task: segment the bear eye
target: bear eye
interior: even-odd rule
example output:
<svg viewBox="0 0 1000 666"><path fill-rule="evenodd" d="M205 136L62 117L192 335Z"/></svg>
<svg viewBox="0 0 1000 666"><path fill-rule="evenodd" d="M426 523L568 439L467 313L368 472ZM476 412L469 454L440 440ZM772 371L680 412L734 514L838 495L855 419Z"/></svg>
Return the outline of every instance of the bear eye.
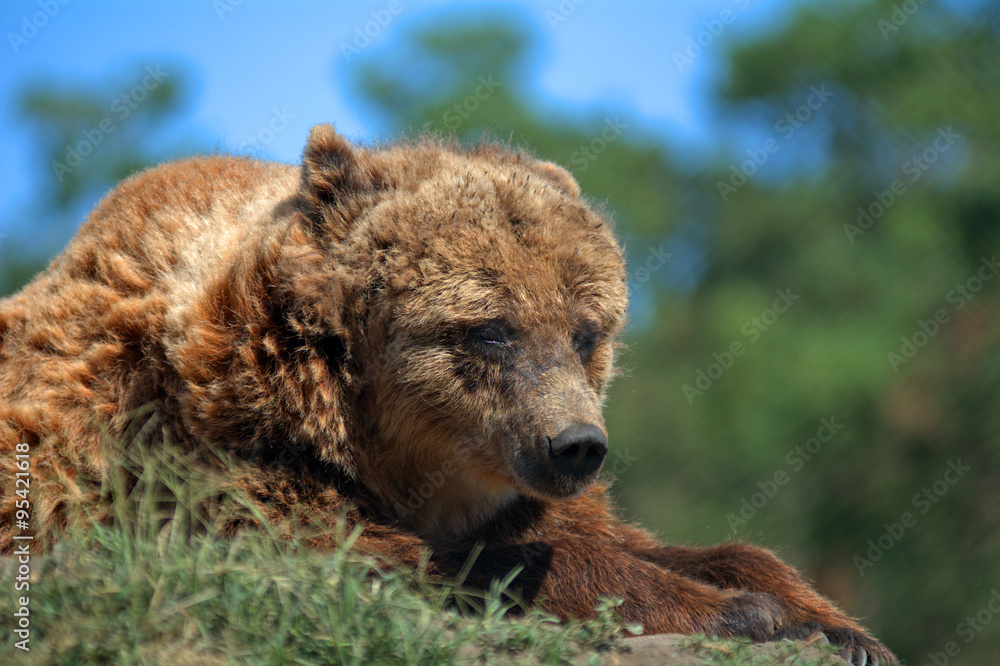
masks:
<svg viewBox="0 0 1000 666"><path fill-rule="evenodd" d="M582 359L586 362L591 357L602 337L598 326L595 322L589 321L585 321L579 328L573 337L573 346Z"/></svg>
<svg viewBox="0 0 1000 666"><path fill-rule="evenodd" d="M513 334L510 328L502 322L489 322L468 329L466 335L466 341L468 345L484 353L495 353L512 346L513 342Z"/></svg>

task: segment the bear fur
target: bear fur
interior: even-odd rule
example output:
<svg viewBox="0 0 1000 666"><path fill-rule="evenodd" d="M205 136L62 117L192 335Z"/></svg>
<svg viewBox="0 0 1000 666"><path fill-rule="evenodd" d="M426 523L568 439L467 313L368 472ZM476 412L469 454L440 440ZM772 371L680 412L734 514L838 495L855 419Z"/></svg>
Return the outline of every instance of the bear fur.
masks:
<svg viewBox="0 0 1000 666"><path fill-rule="evenodd" d="M623 598L622 616L651 633L668 632L747 636L758 641L822 632L857 662L896 663L892 654L767 550L736 543L701 549L672 547L615 518L605 487L595 479L608 445L601 410L627 305L625 261L608 219L585 201L568 171L493 142L469 148L428 138L376 148L356 148L327 124L312 129L299 167L234 157L203 157L162 165L127 179L101 202L62 254L24 290L0 302L0 554L14 550L16 449L30 449L32 530L44 545L58 529L87 515L107 519L107 478L121 462L102 444L108 435L135 440L135 416L143 414L146 444L169 443L209 461L217 450L229 456L221 484L243 493L266 521L277 526L292 517L321 528L314 545L333 549L335 526L362 527L358 548L405 566L427 564L436 575L453 577L480 547L466 583L482 586L520 566L515 585L523 597L562 617L589 617L601 596Z"/></svg>

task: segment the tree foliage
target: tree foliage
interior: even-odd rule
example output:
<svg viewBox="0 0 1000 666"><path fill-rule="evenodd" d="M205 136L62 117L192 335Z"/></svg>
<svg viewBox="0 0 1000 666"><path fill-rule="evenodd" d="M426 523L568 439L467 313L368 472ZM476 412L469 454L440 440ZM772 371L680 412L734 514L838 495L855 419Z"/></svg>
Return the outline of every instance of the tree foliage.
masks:
<svg viewBox="0 0 1000 666"><path fill-rule="evenodd" d="M17 221L20 234L13 233L0 239L0 296L16 291L42 269L50 255L61 248L94 203L116 183L151 164L194 151L197 143L171 136L171 123L186 106L190 76L180 68L134 67L103 80L67 86L58 81L41 78L22 90L13 105L36 146L37 165L31 203L23 210L5 212L5 223Z"/></svg>

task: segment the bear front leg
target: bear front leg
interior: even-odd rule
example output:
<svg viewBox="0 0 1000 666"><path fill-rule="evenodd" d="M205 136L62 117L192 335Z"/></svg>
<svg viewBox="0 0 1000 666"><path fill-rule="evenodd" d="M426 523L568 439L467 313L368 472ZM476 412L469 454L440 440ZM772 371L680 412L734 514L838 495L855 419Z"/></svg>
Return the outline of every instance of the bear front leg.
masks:
<svg viewBox="0 0 1000 666"><path fill-rule="evenodd" d="M898 661L894 654L825 598L818 594L797 571L763 548L737 543L731 543L707 548L690 548L663 546L636 551L633 555L683 576L727 590L739 590L768 595L777 600L789 615L790 623L783 631L778 633L777 638L801 638L820 630L834 645L839 646L847 660L860 666L869 664L896 665Z"/></svg>
<svg viewBox="0 0 1000 666"><path fill-rule="evenodd" d="M791 626L788 609L770 595L746 590L724 589L683 576L605 544L583 541L565 542L561 541L487 547L478 554L464 583L477 589L487 589L492 580L517 567L522 569L509 590L528 604L539 604L544 609L564 619L593 617L595 607L602 598L616 597L625 600L618 610L625 622L642 624L645 633L701 633L729 637L744 636L760 642L778 637ZM468 558L468 550L438 551L431 560L437 574L453 578Z"/></svg>

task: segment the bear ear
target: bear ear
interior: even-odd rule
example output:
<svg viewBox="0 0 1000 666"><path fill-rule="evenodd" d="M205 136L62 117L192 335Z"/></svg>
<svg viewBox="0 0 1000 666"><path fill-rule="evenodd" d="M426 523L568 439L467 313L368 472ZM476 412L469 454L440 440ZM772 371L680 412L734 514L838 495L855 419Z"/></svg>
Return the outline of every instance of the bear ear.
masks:
<svg viewBox="0 0 1000 666"><path fill-rule="evenodd" d="M302 181L300 192L304 205L304 211L316 230L325 233L331 233L341 240L346 236L358 198L373 191L373 183L365 163L365 156L329 124L321 124L312 127L303 153L302 164Z"/></svg>
<svg viewBox="0 0 1000 666"><path fill-rule="evenodd" d="M559 189L574 198L580 197L581 189L572 175L564 168L554 163L546 161L538 161L532 165L534 170Z"/></svg>

